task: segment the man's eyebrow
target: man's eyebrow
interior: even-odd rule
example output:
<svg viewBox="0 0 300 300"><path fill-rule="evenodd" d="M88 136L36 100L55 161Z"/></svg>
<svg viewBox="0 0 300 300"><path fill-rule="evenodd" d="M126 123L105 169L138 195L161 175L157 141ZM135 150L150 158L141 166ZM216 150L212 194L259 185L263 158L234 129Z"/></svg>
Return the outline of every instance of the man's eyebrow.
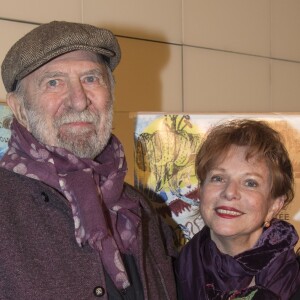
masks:
<svg viewBox="0 0 300 300"><path fill-rule="evenodd" d="M91 74L96 75L100 76L99 75L103 76L105 71L99 68L94 68L96 69L91 69L86 71L81 74L82 75L89 75Z"/></svg>

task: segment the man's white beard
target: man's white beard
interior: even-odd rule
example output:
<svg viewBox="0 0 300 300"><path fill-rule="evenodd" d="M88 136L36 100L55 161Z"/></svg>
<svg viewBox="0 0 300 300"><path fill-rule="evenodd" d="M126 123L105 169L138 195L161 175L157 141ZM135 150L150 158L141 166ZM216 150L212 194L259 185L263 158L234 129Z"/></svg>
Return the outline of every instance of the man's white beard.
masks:
<svg viewBox="0 0 300 300"><path fill-rule="evenodd" d="M66 149L81 158L88 158L92 159L101 153L107 144L111 135L112 128L113 110L111 105L105 113L95 115L87 110L80 113L72 111L67 111L62 117L55 119L53 123L54 133L52 128L47 128L47 125L41 115L32 109L25 109L28 117L29 129L32 134L37 140L46 145L59 147ZM64 132L60 132L59 127L63 124L78 121L86 121L94 124L94 129L70 129ZM49 139L50 135L55 142L54 145L49 144ZM102 118L107 119L104 124ZM102 126L100 129L99 125L102 121Z"/></svg>

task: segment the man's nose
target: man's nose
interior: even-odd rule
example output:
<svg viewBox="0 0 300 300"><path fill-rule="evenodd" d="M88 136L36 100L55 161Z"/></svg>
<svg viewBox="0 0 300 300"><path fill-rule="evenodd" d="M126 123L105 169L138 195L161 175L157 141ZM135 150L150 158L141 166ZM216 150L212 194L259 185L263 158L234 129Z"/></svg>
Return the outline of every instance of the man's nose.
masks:
<svg viewBox="0 0 300 300"><path fill-rule="evenodd" d="M227 200L231 200L240 199L240 194L239 183L233 180L229 180L224 187L224 189L222 192L222 196L226 198Z"/></svg>
<svg viewBox="0 0 300 300"><path fill-rule="evenodd" d="M78 112L84 111L88 106L90 102L84 89L82 85L79 80L79 82L74 82L70 84L69 90L68 105Z"/></svg>

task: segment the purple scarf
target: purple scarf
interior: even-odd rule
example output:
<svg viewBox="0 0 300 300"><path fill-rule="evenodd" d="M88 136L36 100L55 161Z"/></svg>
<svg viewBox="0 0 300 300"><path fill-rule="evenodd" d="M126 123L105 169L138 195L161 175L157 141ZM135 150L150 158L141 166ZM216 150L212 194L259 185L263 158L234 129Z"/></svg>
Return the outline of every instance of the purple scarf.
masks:
<svg viewBox="0 0 300 300"><path fill-rule="evenodd" d="M233 257L220 252L210 237L210 230L206 226L198 233L193 238L182 250L176 264L176 269L182 290L184 291L184 299L194 300L199 299L203 300L248 299L288 300L296 291L300 286L300 271L294 250L294 247L298 240L298 236L293 226L286 222L278 220L274 220L269 228L265 229L258 242L253 248ZM255 276L255 286L248 287L251 282Z"/></svg>
<svg viewBox="0 0 300 300"><path fill-rule="evenodd" d="M95 160L81 159L64 149L56 147L46 146L37 141L24 127L14 120L11 127L11 138L9 142L9 149L1 161L1 166L7 169L43 182L61 192L69 202L72 210L75 230L76 241L81 246L87 241L92 248L96 249L99 253L105 269L108 273L118 289L124 289L130 285L120 253L132 254L136 252L137 246L136 242L138 226L140 222L139 213L139 203L135 202L127 197L123 190L124 179L127 169L123 148L115 136L112 136L107 146Z"/></svg>

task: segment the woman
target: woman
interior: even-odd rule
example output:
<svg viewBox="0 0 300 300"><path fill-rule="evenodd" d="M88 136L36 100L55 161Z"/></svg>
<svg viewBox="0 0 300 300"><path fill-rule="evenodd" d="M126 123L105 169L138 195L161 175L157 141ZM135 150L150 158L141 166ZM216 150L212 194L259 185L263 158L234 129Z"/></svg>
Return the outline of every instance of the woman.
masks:
<svg viewBox="0 0 300 300"><path fill-rule="evenodd" d="M300 285L300 270L294 248L298 240L298 236L293 226L287 222L276 219L276 215L291 202L294 196L293 183L294 182L291 161L278 133L272 129L264 122L251 120L234 120L217 126L212 129L201 146L196 158L196 172L199 180L200 198L200 212L205 224L204 228L183 248L176 263L176 270L183 299L191 300L196 299L262 299L266 300L279 299L288 300L295 294Z"/></svg>

